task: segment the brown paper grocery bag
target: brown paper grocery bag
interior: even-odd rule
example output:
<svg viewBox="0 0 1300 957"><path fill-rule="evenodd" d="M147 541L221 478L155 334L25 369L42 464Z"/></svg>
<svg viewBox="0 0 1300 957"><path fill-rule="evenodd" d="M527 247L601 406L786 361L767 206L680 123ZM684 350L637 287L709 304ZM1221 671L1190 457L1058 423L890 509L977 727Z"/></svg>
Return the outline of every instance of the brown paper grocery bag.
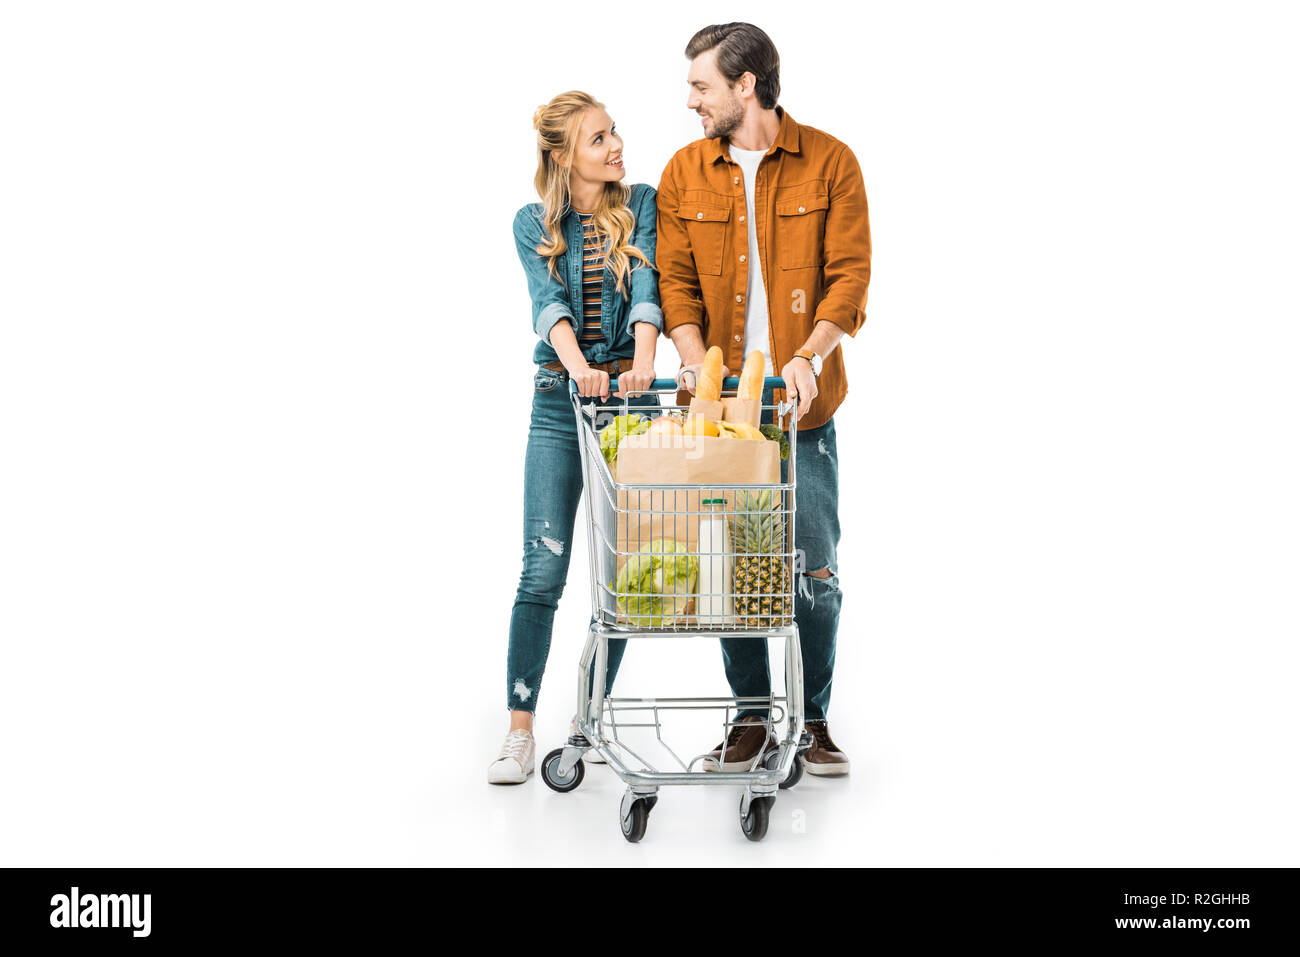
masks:
<svg viewBox="0 0 1300 957"><path fill-rule="evenodd" d="M724 401L702 399L698 397L692 397L689 403L689 411L691 415L695 415L716 422L721 419L725 418L725 412Z"/></svg>
<svg viewBox="0 0 1300 957"><path fill-rule="evenodd" d="M697 553L702 498L725 498L727 513L735 509L735 494L725 487L738 484L776 484L780 482L779 444L769 441L688 436L670 437L643 434L625 437L619 446L617 461L617 483L668 486L688 484L717 485L706 489L662 488L639 490L617 489L616 550L621 553L634 553L655 540L674 540L684 544L688 553ZM616 557L615 576L622 569L628 555L621 554ZM667 626L672 622L665 620L654 627Z"/></svg>
<svg viewBox="0 0 1300 957"><path fill-rule="evenodd" d="M729 422L741 424L746 424L756 427L760 424L761 408L761 399L741 399L737 397L731 397L722 399L724 419Z"/></svg>
<svg viewBox="0 0 1300 957"><path fill-rule="evenodd" d="M735 423L749 424L756 427L760 424L761 406L761 399L742 399L733 396L715 400L706 400L695 396L689 400L689 410L692 415L697 415L715 422L723 420Z"/></svg>

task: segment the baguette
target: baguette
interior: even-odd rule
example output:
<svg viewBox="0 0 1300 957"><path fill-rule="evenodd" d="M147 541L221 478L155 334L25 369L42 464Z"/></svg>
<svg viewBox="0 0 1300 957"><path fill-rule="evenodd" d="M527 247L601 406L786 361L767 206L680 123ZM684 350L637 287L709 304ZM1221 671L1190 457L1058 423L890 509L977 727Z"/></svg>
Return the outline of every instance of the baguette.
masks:
<svg viewBox="0 0 1300 957"><path fill-rule="evenodd" d="M753 350L745 361L740 380L737 397L744 400L761 399L763 390L765 364L761 351Z"/></svg>
<svg viewBox="0 0 1300 957"><path fill-rule="evenodd" d="M706 400L716 401L721 399L723 353L720 347L714 346L709 349L701 367L699 381L696 388L696 396Z"/></svg>

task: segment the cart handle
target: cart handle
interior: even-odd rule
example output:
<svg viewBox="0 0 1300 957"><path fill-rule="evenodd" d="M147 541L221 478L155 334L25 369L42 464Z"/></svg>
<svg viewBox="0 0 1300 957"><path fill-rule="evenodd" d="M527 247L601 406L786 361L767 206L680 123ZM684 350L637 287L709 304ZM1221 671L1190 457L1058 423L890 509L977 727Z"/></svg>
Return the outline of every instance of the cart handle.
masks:
<svg viewBox="0 0 1300 957"><path fill-rule="evenodd" d="M652 382L647 391L658 392L668 390L677 390L679 387L676 379L657 379ZM762 388L784 389L785 385L783 377L765 377ZM729 377L723 380L721 388L725 391L738 391L740 381L738 377ZM610 389L611 395L618 390L618 380L616 376L610 382ZM576 383L570 378L569 383L571 393L577 393Z"/></svg>

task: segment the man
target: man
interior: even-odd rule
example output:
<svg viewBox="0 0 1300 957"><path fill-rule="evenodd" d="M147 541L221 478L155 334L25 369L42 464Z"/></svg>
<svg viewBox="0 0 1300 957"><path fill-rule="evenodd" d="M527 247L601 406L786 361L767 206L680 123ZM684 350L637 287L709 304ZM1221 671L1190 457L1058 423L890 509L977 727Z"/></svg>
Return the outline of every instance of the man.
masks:
<svg viewBox="0 0 1300 957"><path fill-rule="evenodd" d="M749 23L730 23L702 28L688 43L688 108L700 114L704 136L677 152L664 170L658 194L658 264L664 325L683 361L679 382L691 388L708 346L721 346L728 370L738 370L751 350L764 352L767 374L784 377L787 398L798 403L795 617L801 633L807 726L814 743L804 757L805 770L816 775L847 775L850 760L831 740L827 719L841 596L835 565L839 537L837 461L833 415L848 390L839 338L862 327L870 272L870 238L865 187L857 160L847 146L820 130L796 123L779 105L779 56L768 35ZM766 639L723 640L724 666L734 695L741 697L770 695ZM764 712L748 710L712 754L722 771L746 770L758 752L776 744L761 722ZM783 398L780 389L763 404Z"/></svg>

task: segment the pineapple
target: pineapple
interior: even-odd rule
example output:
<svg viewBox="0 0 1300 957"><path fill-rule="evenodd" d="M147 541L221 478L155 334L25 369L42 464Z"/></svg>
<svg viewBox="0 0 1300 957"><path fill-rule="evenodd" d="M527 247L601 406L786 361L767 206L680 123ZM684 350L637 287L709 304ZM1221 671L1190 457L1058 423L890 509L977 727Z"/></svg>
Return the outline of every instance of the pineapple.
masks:
<svg viewBox="0 0 1300 957"><path fill-rule="evenodd" d="M736 554L733 575L734 609L738 626L755 628L779 626L789 623L789 570L786 562L781 556L786 550L786 515L772 515L772 493L766 490L757 494L742 490L736 494L732 539Z"/></svg>

